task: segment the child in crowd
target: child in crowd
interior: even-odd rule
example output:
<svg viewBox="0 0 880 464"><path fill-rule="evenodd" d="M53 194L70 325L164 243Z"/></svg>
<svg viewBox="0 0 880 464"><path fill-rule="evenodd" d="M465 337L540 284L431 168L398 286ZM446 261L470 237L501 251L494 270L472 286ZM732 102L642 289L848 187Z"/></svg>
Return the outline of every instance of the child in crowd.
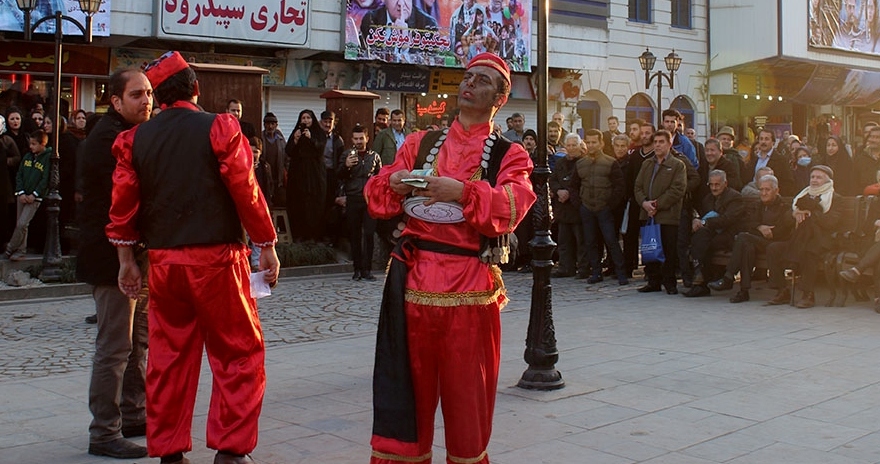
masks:
<svg viewBox="0 0 880 464"><path fill-rule="evenodd" d="M39 207L46 192L49 176L49 167L52 150L47 148L48 136L43 130L37 130L28 135L30 151L23 156L16 177L15 195L17 200L17 220L15 229L6 249L5 255L9 260L16 261L24 260L27 243L28 226Z"/></svg>
<svg viewBox="0 0 880 464"><path fill-rule="evenodd" d="M272 208L273 180L272 172L269 163L262 158L262 140L257 136L248 138L253 155L254 165L254 173L261 191L270 209ZM251 248L252 252L250 258L252 267L258 267L261 249L251 244Z"/></svg>

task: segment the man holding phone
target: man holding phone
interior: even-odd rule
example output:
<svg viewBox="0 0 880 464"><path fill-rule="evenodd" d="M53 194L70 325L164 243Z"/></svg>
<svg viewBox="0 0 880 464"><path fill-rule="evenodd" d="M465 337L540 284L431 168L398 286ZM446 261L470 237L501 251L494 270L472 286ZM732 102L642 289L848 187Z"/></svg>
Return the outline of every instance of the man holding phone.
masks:
<svg viewBox="0 0 880 464"><path fill-rule="evenodd" d="M353 148L346 151L338 164L337 175L345 193L345 222L351 247L354 270L352 280L362 280L373 281L377 278L371 274L371 269L373 250L373 236L376 226L376 220L368 214L366 201L364 197L364 188L369 178L378 173L382 165L379 155L374 151L367 149L368 138L366 129L358 123L352 130L352 140Z"/></svg>

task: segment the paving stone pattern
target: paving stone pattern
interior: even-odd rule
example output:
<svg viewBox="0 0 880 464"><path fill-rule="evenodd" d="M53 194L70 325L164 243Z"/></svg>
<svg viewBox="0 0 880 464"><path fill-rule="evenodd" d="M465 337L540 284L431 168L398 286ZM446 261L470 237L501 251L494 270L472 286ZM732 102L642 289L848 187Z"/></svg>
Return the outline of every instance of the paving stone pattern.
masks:
<svg viewBox="0 0 880 464"><path fill-rule="evenodd" d="M12 378L31 378L90 369L96 326L84 323L84 317L94 312L94 305L91 296L11 302L0 305L0 380ZM381 279L374 282L353 282L345 274L313 277L282 279L272 296L260 301L259 308L267 347L322 340L345 335L357 335L375 331L383 283ZM623 292L633 292L633 286L619 288L614 280L586 289L584 281L572 279L553 279L553 298L573 302L612 298ZM532 282L532 274L506 273L504 277L511 302L507 311L529 310Z"/></svg>

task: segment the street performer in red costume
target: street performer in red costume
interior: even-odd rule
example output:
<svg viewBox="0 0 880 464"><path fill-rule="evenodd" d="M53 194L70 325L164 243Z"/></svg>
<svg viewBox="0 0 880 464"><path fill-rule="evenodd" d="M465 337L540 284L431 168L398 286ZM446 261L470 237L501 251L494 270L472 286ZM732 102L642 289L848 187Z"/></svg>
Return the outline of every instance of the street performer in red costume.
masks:
<svg viewBox="0 0 880 464"><path fill-rule="evenodd" d="M135 299L143 278L134 260L132 246L143 239L149 251L149 345L147 379L147 443L150 456L160 456L162 463L189 463L182 454L192 449L191 426L204 345L213 374L213 387L207 422L207 447L218 450L214 464L253 463L248 454L255 448L265 385L264 346L255 299L251 296L249 258L242 223L254 243L262 248L259 267L270 286L277 281L279 263L274 247L276 235L268 210L253 173L253 155L234 115L206 113L197 106L198 86L195 74L178 52L170 52L144 69L163 111L149 121L119 135L112 149L117 160L107 236L117 249L120 262L119 285L122 292Z"/></svg>
<svg viewBox="0 0 880 464"><path fill-rule="evenodd" d="M370 214L384 220L406 212L409 217L393 254L381 307L373 386L374 414L371 463L431 463L435 409L442 398L448 463L489 463L486 450L490 439L500 357L500 309L508 302L497 264L504 262L506 238L526 215L535 200L529 177L533 167L528 154L521 146L492 134L492 118L509 97L510 69L499 56L483 52L469 61L459 89L460 114L447 130L411 134L396 155L395 162L369 180L364 191ZM428 169L429 175L413 175L412 169Z"/></svg>

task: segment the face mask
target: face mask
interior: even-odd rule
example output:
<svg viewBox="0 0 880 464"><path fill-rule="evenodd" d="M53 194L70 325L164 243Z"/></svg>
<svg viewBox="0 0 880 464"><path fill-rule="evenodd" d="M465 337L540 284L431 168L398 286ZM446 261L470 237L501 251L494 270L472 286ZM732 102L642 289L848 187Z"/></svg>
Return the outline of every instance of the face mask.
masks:
<svg viewBox="0 0 880 464"><path fill-rule="evenodd" d="M797 160L797 164L800 166L804 167L808 166L811 162L811 158L809 157L802 157Z"/></svg>

